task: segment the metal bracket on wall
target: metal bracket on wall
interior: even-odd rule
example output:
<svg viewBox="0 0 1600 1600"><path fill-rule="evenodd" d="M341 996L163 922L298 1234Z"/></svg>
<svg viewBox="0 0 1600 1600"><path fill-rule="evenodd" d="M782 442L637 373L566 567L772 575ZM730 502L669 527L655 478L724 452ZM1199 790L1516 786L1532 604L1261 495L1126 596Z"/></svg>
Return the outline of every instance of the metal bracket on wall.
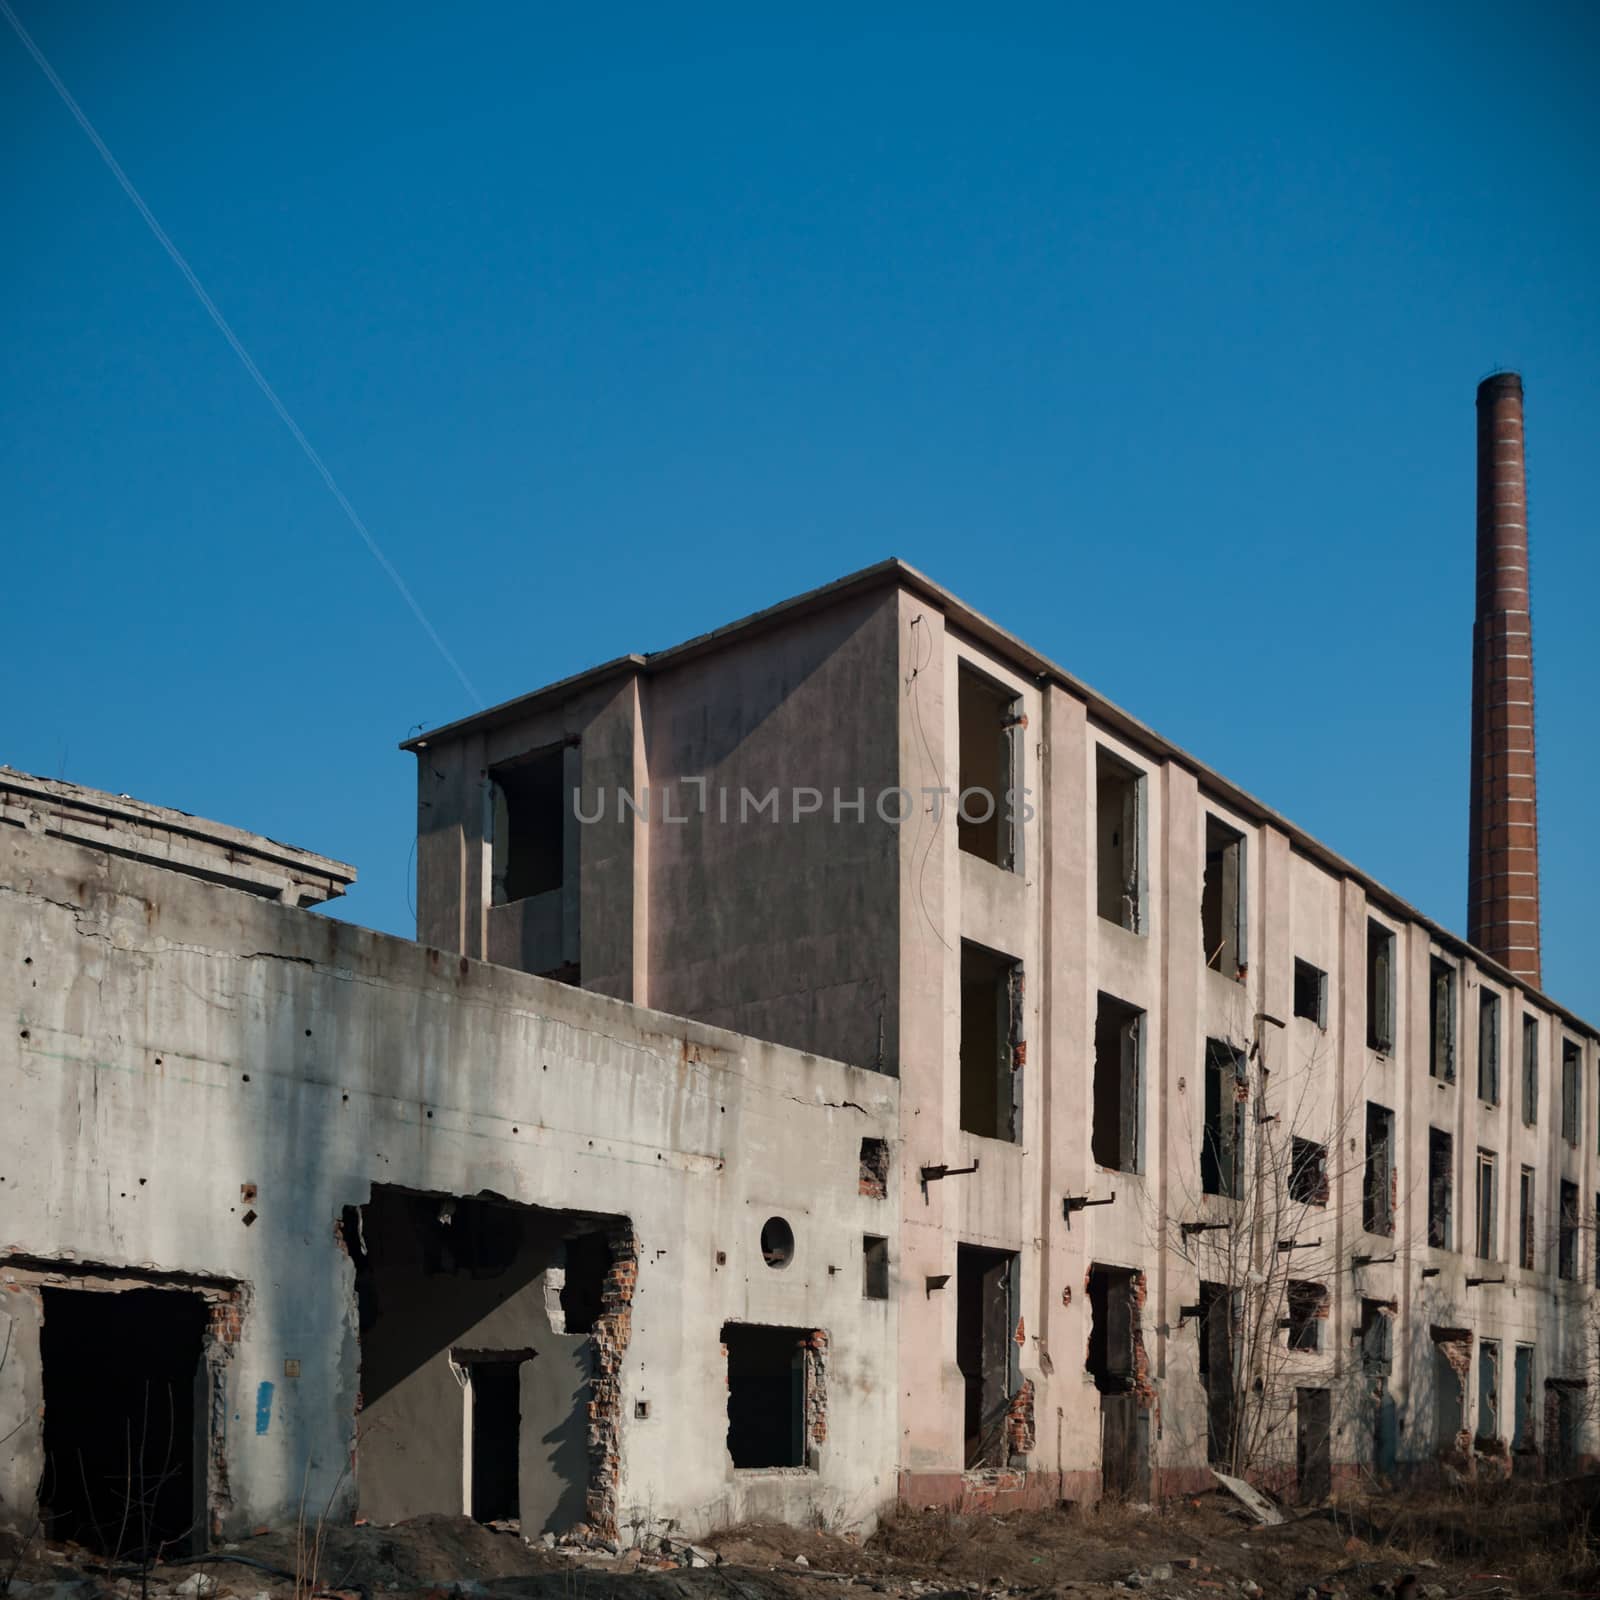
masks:
<svg viewBox="0 0 1600 1600"><path fill-rule="evenodd" d="M1506 1279L1502 1276L1494 1278L1471 1277L1465 1278L1465 1286L1470 1289L1483 1285L1499 1285L1505 1283Z"/></svg>
<svg viewBox="0 0 1600 1600"><path fill-rule="evenodd" d="M1351 1269L1355 1270L1372 1265L1393 1263L1398 1257L1392 1251L1389 1255L1380 1257L1368 1255L1354 1255L1351 1259Z"/></svg>
<svg viewBox="0 0 1600 1600"><path fill-rule="evenodd" d="M1231 1225L1226 1221L1186 1221L1180 1223L1180 1233L1184 1237L1227 1228Z"/></svg>
<svg viewBox="0 0 1600 1600"><path fill-rule="evenodd" d="M1276 1249L1280 1253L1287 1253L1298 1249L1319 1248L1323 1241L1319 1238L1310 1241L1286 1240L1281 1239L1277 1241Z"/></svg>
<svg viewBox="0 0 1600 1600"><path fill-rule="evenodd" d="M1107 1198L1092 1198L1086 1195L1080 1196L1065 1196L1062 1203L1064 1220L1070 1230L1072 1213L1091 1207L1103 1206L1115 1203L1116 1195L1114 1190Z"/></svg>
<svg viewBox="0 0 1600 1600"><path fill-rule="evenodd" d="M939 1181L948 1177L975 1173L979 1168L979 1161L975 1158L971 1165L966 1167L954 1168L944 1164L925 1165L920 1168L920 1184L926 1202L928 1186L931 1182Z"/></svg>
<svg viewBox="0 0 1600 1600"><path fill-rule="evenodd" d="M931 1294L937 1289L943 1289L948 1283L951 1275L946 1273L926 1275L925 1280L925 1298L931 1298Z"/></svg>

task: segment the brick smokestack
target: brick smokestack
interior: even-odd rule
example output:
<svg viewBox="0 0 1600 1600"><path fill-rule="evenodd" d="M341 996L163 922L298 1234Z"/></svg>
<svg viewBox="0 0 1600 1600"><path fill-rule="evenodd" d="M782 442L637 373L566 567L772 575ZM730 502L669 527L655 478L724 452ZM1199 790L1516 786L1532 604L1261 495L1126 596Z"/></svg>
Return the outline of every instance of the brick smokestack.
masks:
<svg viewBox="0 0 1600 1600"><path fill-rule="evenodd" d="M1502 373L1482 381L1477 392L1477 555L1473 666L1468 934L1470 942L1535 987L1540 986L1540 911L1535 768L1533 671L1529 593L1522 382L1518 374Z"/></svg>

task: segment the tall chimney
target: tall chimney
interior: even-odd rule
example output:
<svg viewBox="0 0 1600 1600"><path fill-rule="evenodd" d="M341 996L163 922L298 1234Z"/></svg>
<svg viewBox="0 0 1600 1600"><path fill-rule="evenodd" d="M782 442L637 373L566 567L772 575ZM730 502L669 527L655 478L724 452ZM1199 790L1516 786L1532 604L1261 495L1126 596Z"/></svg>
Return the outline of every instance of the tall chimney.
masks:
<svg viewBox="0 0 1600 1600"><path fill-rule="evenodd" d="M1468 940L1535 987L1540 985L1540 912L1536 801L1533 676L1524 459L1523 390L1519 375L1502 372L1483 381L1477 390L1477 556L1473 662Z"/></svg>

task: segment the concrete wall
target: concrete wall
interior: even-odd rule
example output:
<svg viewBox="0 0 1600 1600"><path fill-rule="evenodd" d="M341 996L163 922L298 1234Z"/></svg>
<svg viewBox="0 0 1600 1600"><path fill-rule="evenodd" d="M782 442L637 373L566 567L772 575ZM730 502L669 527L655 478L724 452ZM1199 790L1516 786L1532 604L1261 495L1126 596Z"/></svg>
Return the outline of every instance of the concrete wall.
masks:
<svg viewBox="0 0 1600 1600"><path fill-rule="evenodd" d="M897 1139L894 1079L700 1026L79 848L7 829L0 836L0 1005L10 1021L0 1042L1 1301L13 1338L0 1378L0 1516L29 1519L41 1461L37 1283L76 1281L97 1265L130 1281L204 1282L237 1309L236 1325L216 1351L216 1523L227 1534L292 1516L299 1501L351 1511L364 1481L357 1409L360 1349L345 1209L369 1204L374 1184L629 1218L638 1253L630 1332L619 1330L617 1514L644 1506L692 1531L747 1516L868 1517L893 1493L897 1418L893 1373L896 1305L862 1298L862 1235L893 1235L889 1206L859 1193L858 1158L862 1135ZM814 1472L735 1472L726 1453L726 1374L718 1332L731 1319L827 1331L827 1435ZM777 1271L762 1260L759 1231L772 1214L793 1224L795 1258ZM549 1347L551 1333L535 1315L493 1335ZM458 788L473 781L470 761L431 782ZM437 828L428 849L462 850ZM447 1465L460 1438L439 1438Z"/></svg>
<svg viewBox="0 0 1600 1600"><path fill-rule="evenodd" d="M901 1394L939 1397L907 1414L902 1489L913 1501L972 1492L1095 1495L1101 1476L1099 1397L1085 1363L1092 1323L1086 1284L1095 1265L1134 1269L1144 1278L1140 1323L1156 1489L1205 1479L1206 1413L1195 1306L1203 1280L1229 1281L1229 1230L1184 1235L1182 1224L1236 1220L1241 1206L1201 1192L1205 1041L1215 1037L1251 1055L1246 1170L1286 1172L1294 1136L1327 1146L1328 1197L1322 1205L1289 1202L1279 1182L1248 1178L1250 1207L1264 1194L1263 1257L1289 1233L1278 1274L1327 1286L1318 1350L1292 1353L1280 1331L1267 1360L1261 1469L1294 1484L1298 1390L1329 1390L1334 1469L1373 1465L1373 1384L1358 1341L1363 1299L1395 1302L1394 1360L1387 1386L1399 1465L1435 1460L1438 1389L1431 1328L1469 1328L1474 1338L1467 1421L1477 1423L1477 1345L1495 1339L1501 1350L1500 1438L1510 1441L1514 1348L1533 1345L1541 1442L1547 1377L1596 1380L1593 1237L1596 1119L1587 1098L1575 1147L1558 1138L1560 1039L1579 1041L1583 1095L1594 1093L1596 1041L1542 1012L1539 1123L1524 1127L1520 1103L1520 1014L1529 1000L1458 953L1457 1079L1449 1086L1427 1077L1428 930L1369 904L1361 886L1308 858L1285 833L1203 790L1194 772L1096 724L1084 700L1016 674L1008 659L951 629L924 596L904 594L901 607L901 677L918 667L914 696L901 704L902 782L913 787L955 783L954 673L964 661L1016 689L1028 718L1028 752L1040 821L1026 834L1022 871L1008 875L962 852L925 817L901 836L903 1253L907 1278L951 1272L957 1245L980 1242L1021 1254L1020 1378L1032 1386L1035 1444L1011 1463L1028 1475L963 1473L952 1311L945 1291L901 1308ZM1020 1145L960 1132L955 1095L959 1000L953 981L959 937L1018 954L1029 969L1028 1048ZM1100 1169L1091 1153L1094 1016L1101 990L1144 1011L1141 1171ZM1147 774L1147 923L1133 933L1097 916L1095 747ZM1207 968L1199 924L1208 813L1245 836L1246 964L1239 978ZM1362 1232L1365 1107L1370 1098L1395 1109L1399 1178L1394 1236ZM1398 932L1397 1046L1382 1055L1367 1048L1365 962L1369 913ZM1448 1126L1456 1141L1456 1248L1427 1247L1427 1127ZM1491 1108L1477 1097L1477 1004L1483 983L1502 993L1501 1100ZM1578 1284L1554 1282L1555 1180L1577 1181L1582 1209ZM1498 1232L1490 1260L1477 1259L1472 1229L1476 1151L1498 1156ZM1523 1163L1538 1168L1540 1270L1516 1265L1518 1171ZM1295 1017L1294 964L1298 956L1328 974L1325 1020ZM979 1165L979 1171L920 1187L922 1164ZM1583 1401L1582 1447L1596 1449L1595 1403ZM1063 1214L1064 1198L1111 1199L1115 1202ZM1352 1256L1397 1257L1354 1269ZM1493 1448L1475 1465L1504 1470Z"/></svg>

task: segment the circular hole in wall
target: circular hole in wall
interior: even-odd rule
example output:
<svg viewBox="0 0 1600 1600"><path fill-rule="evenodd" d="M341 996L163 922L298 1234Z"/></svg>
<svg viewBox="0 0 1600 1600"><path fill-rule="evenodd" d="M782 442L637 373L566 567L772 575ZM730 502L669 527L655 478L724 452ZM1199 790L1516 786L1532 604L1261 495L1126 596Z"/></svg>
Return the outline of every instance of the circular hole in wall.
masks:
<svg viewBox="0 0 1600 1600"><path fill-rule="evenodd" d="M794 1250L794 1236L791 1227L783 1218L775 1216L768 1219L761 1230L760 1241L761 1250L768 1267L784 1268L792 1261Z"/></svg>

